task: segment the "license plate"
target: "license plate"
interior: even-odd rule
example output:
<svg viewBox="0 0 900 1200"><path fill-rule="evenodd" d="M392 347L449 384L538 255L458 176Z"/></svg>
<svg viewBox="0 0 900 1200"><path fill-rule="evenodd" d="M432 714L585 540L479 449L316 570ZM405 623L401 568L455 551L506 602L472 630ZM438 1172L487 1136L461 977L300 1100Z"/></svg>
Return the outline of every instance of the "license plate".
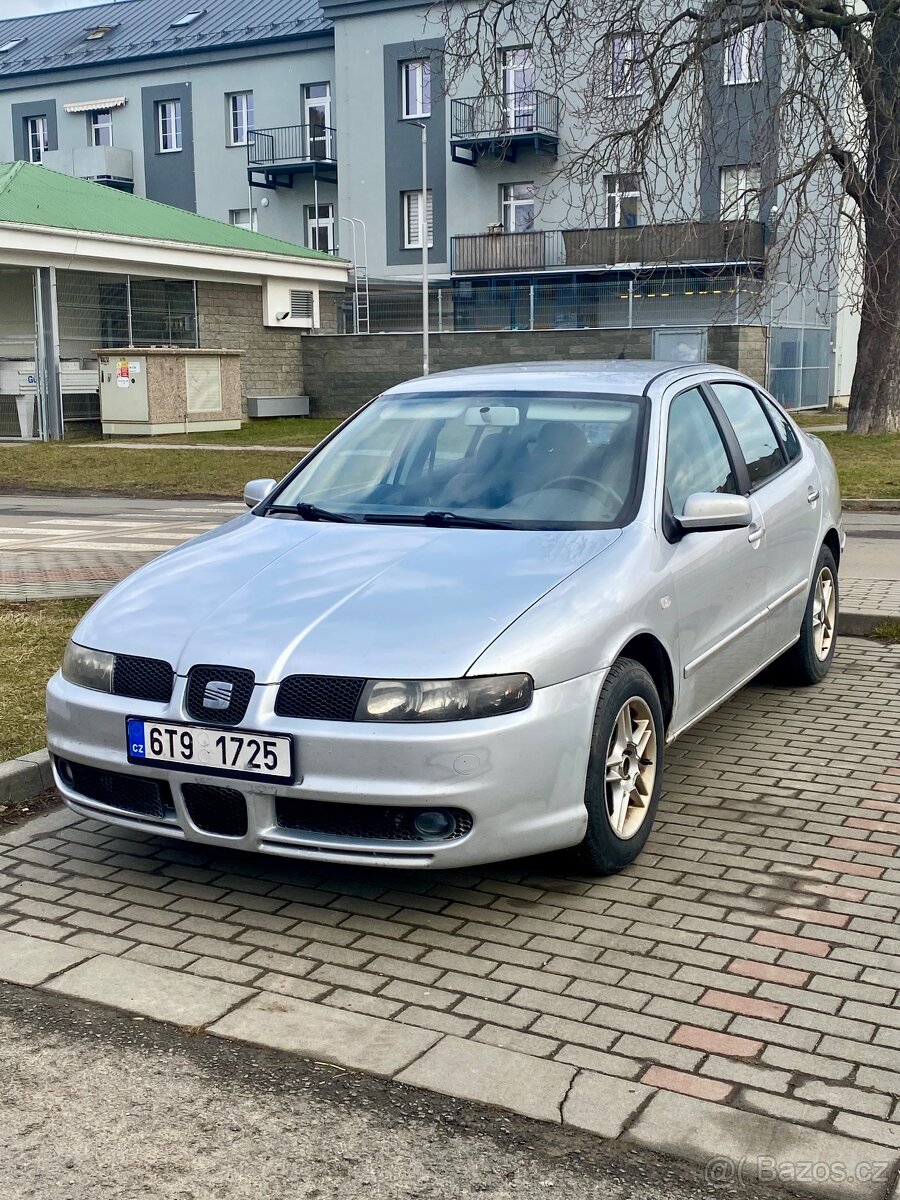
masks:
<svg viewBox="0 0 900 1200"><path fill-rule="evenodd" d="M156 721L129 717L126 722L128 760L132 763L165 766L169 768L250 779L293 780L292 739L284 736Z"/></svg>

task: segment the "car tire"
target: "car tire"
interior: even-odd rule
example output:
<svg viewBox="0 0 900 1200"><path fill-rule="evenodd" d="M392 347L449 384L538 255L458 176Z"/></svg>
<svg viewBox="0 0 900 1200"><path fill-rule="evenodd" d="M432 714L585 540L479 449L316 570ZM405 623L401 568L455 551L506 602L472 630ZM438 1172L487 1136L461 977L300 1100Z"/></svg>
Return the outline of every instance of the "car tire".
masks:
<svg viewBox="0 0 900 1200"><path fill-rule="evenodd" d="M614 874L635 860L646 842L654 820L661 790L665 736L665 724L657 688L649 672L638 662L623 657L612 666L602 687L595 717L585 793L588 827L577 852L582 864L596 874Z"/></svg>
<svg viewBox="0 0 900 1200"><path fill-rule="evenodd" d="M831 550L823 544L817 561L805 611L799 641L779 659L779 673L784 683L793 686L811 686L824 679L831 667L837 643L837 626L839 610L839 591L837 567Z"/></svg>

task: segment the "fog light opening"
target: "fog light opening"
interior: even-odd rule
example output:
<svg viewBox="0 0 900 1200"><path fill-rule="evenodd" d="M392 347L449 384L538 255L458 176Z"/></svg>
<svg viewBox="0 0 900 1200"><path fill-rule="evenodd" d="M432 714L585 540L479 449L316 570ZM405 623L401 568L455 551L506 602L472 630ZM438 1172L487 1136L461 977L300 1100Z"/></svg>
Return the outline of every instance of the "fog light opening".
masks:
<svg viewBox="0 0 900 1200"><path fill-rule="evenodd" d="M457 826L456 818L450 812L440 809L419 810L414 814L412 822L414 830L424 840L445 840L453 837L456 832Z"/></svg>

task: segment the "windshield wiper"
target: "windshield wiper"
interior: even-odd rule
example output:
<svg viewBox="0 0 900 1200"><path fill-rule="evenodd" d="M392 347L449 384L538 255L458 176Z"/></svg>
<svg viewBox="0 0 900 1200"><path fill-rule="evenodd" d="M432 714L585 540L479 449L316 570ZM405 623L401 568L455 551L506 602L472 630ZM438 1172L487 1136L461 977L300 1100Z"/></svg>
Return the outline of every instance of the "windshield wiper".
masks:
<svg viewBox="0 0 900 1200"><path fill-rule="evenodd" d="M497 528L510 529L515 527L511 522L443 511L430 511L423 514L398 513L394 514L370 513L362 517L365 522L396 524L401 523L440 527Z"/></svg>
<svg viewBox="0 0 900 1200"><path fill-rule="evenodd" d="M307 521L319 521L339 523L358 523L360 518L344 513L334 512L311 503L301 502L294 505L269 505L266 510L267 513L289 513L298 516Z"/></svg>

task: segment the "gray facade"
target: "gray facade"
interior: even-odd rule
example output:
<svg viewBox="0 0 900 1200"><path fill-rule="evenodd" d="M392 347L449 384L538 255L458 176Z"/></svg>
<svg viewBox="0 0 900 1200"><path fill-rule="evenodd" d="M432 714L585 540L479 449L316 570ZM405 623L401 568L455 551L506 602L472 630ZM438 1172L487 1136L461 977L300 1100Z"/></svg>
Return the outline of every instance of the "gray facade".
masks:
<svg viewBox="0 0 900 1200"><path fill-rule="evenodd" d="M419 117L428 129L428 185L433 197L433 243L428 254L432 278L453 292L452 305L463 329L584 327L586 308L597 309L596 325L611 326L626 306L633 326L635 302L651 315L637 324L673 326L673 305L643 303L656 297L708 295L700 284L723 266L779 296L799 290L799 273L788 259L769 272L770 214L777 202L777 132L771 119L780 89L781 39L773 25L766 27L761 77L735 85L723 79L723 49L711 50L703 117L681 196L670 199L647 178L642 197L645 227L610 226L605 202L589 209L556 181L557 151L580 143L565 97L548 97L560 115L517 141L511 155L461 137L458 105L480 90L476 76L446 96L440 62L445 27L438 6L411 0L207 0L198 20L183 28L176 23L192 6L185 0L148 0L0 22L0 40L22 38L22 44L0 58L0 160L25 156L26 118L47 115L49 166L86 172L96 157L83 154L91 130L84 105L116 97L112 118L114 147L131 156L134 193L226 221L251 222L261 232L337 252L367 263L369 279L411 293L421 276L421 250L405 236L405 197L421 189L421 133L403 108L403 63L427 58L431 69L431 110ZM784 318L771 344L778 348L780 378L797 385L815 347L815 393L820 396L831 365L822 350L833 322L834 269L829 266L818 313ZM743 220L723 222L722 171L741 167L760 168L760 211ZM258 164L248 180L248 145L234 143L230 96L252 95L252 162ZM181 148L174 152L159 145L159 104L176 98L181 104ZM521 233L508 227L515 187L534 190L533 225ZM707 328L704 305L685 302L675 323ZM95 43L85 39L85 21L108 22L108 32ZM309 89L329 97L313 118L306 94ZM602 313L598 307L605 286L617 294ZM314 145L313 119L329 127ZM771 304L756 320L773 324ZM485 324L488 313L499 313L499 324ZM662 281L656 290L643 286L648 278ZM816 338L801 332L812 322Z"/></svg>

